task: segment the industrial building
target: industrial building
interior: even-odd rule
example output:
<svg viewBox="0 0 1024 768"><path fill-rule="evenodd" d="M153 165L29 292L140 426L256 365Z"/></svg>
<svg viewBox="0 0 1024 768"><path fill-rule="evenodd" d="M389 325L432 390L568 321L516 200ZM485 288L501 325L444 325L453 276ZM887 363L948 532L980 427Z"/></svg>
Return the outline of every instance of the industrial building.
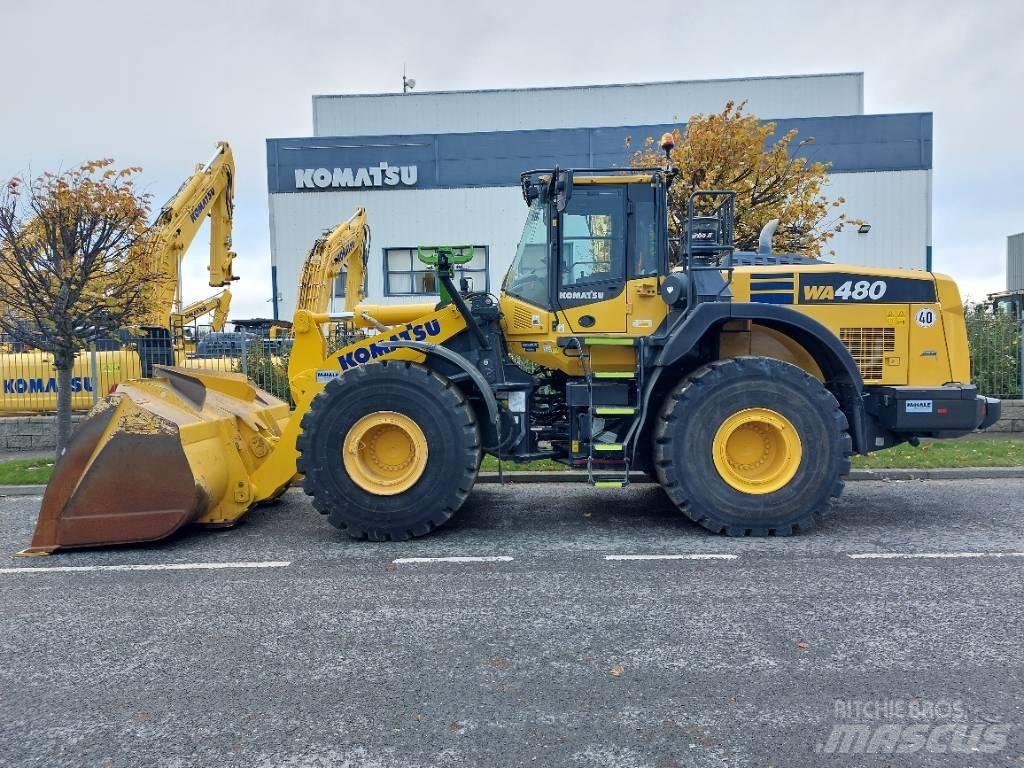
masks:
<svg viewBox="0 0 1024 768"><path fill-rule="evenodd" d="M1024 291L1024 232L1007 236L1007 266L1006 270L1007 280L1007 291Z"/></svg>
<svg viewBox="0 0 1024 768"><path fill-rule="evenodd" d="M777 123L778 136L793 128L815 141L804 151L810 158L831 163L828 196L846 198L845 212L870 224L870 228L848 228L831 241L838 259L847 263L927 269L931 265L932 115L928 113L865 115L863 73L835 74L571 87L313 96L313 136L267 140L268 181L275 316L290 318L303 257L317 237L361 206L367 208L372 229L366 291L373 302L423 301L435 287L414 255L417 245L474 245L475 257L463 270L475 289L496 292L516 249L525 211L519 188L521 171L551 167L610 167L628 165L632 146L680 126L693 114L721 111L727 101L747 101L747 111Z"/></svg>

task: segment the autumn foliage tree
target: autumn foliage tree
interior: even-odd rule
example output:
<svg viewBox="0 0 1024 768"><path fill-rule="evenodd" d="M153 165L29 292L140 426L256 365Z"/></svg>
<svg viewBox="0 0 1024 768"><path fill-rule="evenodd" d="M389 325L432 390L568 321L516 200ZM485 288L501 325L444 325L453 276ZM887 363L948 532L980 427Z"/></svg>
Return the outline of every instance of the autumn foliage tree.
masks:
<svg viewBox="0 0 1024 768"><path fill-rule="evenodd" d="M683 130L674 130L675 145L670 157L681 172L669 192L670 224L674 235L678 235L679 223L686 221L686 206L689 195L699 189L728 189L736 191L736 216L734 242L740 250L756 250L760 229L774 218L780 222L774 241L775 250L817 257L827 253L828 241L845 226L862 222L847 217L841 209L845 202L841 196L831 200L823 193L828 177L828 164L809 160L802 151L813 142L813 137L799 137L795 128L775 139L776 124L744 112L745 102L739 104L729 101L720 113L693 115ZM663 154L654 137L648 137L641 148L633 153L631 160L633 166L657 165L663 163Z"/></svg>
<svg viewBox="0 0 1024 768"><path fill-rule="evenodd" d="M61 454L71 432L71 379L75 357L93 341L109 337L116 331L139 321L148 307L147 284L156 277L150 273L147 234L150 198L136 189L137 168L115 169L112 160L90 161L64 173L45 173L33 179L12 178L0 192L0 328L15 341L52 354L57 386L57 456Z"/></svg>

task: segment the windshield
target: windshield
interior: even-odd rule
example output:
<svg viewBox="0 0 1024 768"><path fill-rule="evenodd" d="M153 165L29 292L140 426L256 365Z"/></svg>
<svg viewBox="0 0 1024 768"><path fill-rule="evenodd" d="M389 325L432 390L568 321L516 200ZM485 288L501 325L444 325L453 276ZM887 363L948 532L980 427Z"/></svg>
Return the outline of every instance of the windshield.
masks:
<svg viewBox="0 0 1024 768"><path fill-rule="evenodd" d="M549 276L548 263L549 252L546 219L546 204L538 199L531 204L516 254L506 276L503 291L536 306L547 306L549 294L548 285Z"/></svg>

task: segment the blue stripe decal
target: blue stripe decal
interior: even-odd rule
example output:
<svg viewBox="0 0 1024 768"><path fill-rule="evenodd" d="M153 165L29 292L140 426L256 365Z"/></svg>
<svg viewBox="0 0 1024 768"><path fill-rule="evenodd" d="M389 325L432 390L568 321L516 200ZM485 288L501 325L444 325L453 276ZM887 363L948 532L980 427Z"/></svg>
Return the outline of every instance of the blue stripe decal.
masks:
<svg viewBox="0 0 1024 768"><path fill-rule="evenodd" d="M488 132L331 137L267 138L268 191L314 193L323 189L363 194L371 190L519 186L519 173L534 168L567 167L571 168L628 166L632 150L643 145L645 137L655 137L686 124L668 124ZM829 173L916 170L932 168L932 115L928 113L777 119L773 140L796 128L799 140L813 137L814 141L794 149L795 155L830 164ZM385 168L406 168L404 181L380 182ZM347 168L356 182L333 185L334 168L341 183Z"/></svg>
<svg viewBox="0 0 1024 768"><path fill-rule="evenodd" d="M780 272L778 273L752 273L750 276L752 280L784 280L788 279L791 280L795 277L793 272L784 273Z"/></svg>
<svg viewBox="0 0 1024 768"><path fill-rule="evenodd" d="M750 298L752 302L758 303L781 304L793 304L793 295L788 293L785 294L781 293L772 294L767 293L763 294L752 294Z"/></svg>
<svg viewBox="0 0 1024 768"><path fill-rule="evenodd" d="M792 280L787 281L751 281L750 287L752 291L781 290L785 290L792 291L794 284Z"/></svg>

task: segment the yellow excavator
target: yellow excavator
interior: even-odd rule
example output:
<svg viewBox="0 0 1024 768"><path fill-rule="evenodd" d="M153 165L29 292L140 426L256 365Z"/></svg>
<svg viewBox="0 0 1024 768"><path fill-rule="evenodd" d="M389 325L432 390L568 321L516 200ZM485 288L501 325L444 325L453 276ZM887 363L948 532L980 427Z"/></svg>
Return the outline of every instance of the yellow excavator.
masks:
<svg viewBox="0 0 1024 768"><path fill-rule="evenodd" d="M864 454L927 437L956 437L997 420L1000 401L980 395L971 380L963 307L955 283L940 273L831 264L770 251L770 225L757 254L733 248L734 194L726 189L694 192L676 238L670 234L667 192L678 172L667 164L641 169L544 169L521 174L527 222L499 297L459 290L453 281L458 248L438 246L423 254L444 290L437 305L370 307L359 304L365 241L360 211L336 254L350 272L347 308L367 334L330 353L324 331L332 316L300 307L295 313L289 376L296 412L239 376L160 367L153 379L124 384L81 424L47 487L29 556L59 549L161 539L188 523L231 526L256 504L276 497L301 473L305 491L330 523L359 539L400 540L427 534L454 515L473 487L483 453L515 462L547 457L583 470L584 480L601 489L627 486L635 470L653 475L683 514L711 531L737 536L788 535L813 525L842 491L852 452Z"/></svg>
<svg viewBox="0 0 1024 768"><path fill-rule="evenodd" d="M229 290L226 289L210 297L193 302L177 311L170 314L170 326L175 332L175 337L190 341L189 334L190 326L201 317L212 314L209 325L210 330L214 332L222 332L228 320L232 296Z"/></svg>
<svg viewBox="0 0 1024 768"><path fill-rule="evenodd" d="M222 330L230 308L231 294L226 288L212 297L195 302L183 308L181 304L181 266L185 254L206 220L210 220L210 236L208 269L210 287L223 288L237 279L232 270L236 255L231 247L235 166L231 149L227 142L219 142L215 153L208 163L197 166L194 172L162 208L151 228L151 234L154 241L149 250L150 272L161 277L150 284L150 312L141 325L156 328L180 329L207 313L214 312L214 330Z"/></svg>
<svg viewBox="0 0 1024 768"><path fill-rule="evenodd" d="M153 365L181 363L194 343L190 332L195 321L212 312L211 330L222 330L227 319L232 293L225 287L237 279L233 272L234 253L231 248L235 165L230 147L226 142L220 142L214 155L206 165L199 165L161 209L150 229L151 242L144 257L152 261L148 272L161 276L149 284L148 311L135 331L137 354L130 354L118 349L101 349L96 354L96 378L100 391L104 392L121 381L149 375ZM56 406L56 389L51 354L35 351L0 354L0 369L3 373L0 412L52 411ZM182 307L180 299L181 264L184 256L206 219L210 219L209 285L224 289L217 294ZM72 375L72 408L87 409L93 405L92 355L82 354L76 361Z"/></svg>

